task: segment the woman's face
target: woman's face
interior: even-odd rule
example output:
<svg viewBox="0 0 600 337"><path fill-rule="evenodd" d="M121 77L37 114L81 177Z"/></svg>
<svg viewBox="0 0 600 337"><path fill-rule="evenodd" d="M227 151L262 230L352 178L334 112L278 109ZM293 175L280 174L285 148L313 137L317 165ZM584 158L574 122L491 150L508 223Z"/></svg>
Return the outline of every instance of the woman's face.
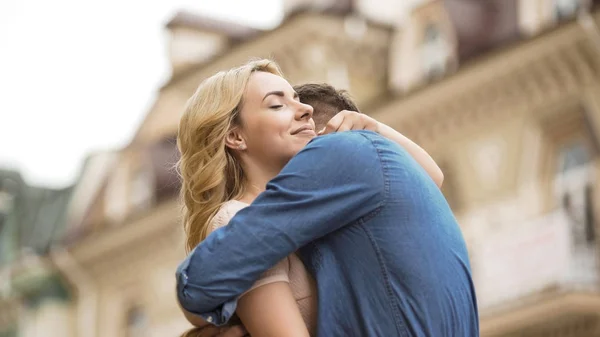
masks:
<svg viewBox="0 0 600 337"><path fill-rule="evenodd" d="M254 72L250 78L244 95L242 108L240 112L241 125L238 136L244 147L243 153L247 156L260 163L270 165L278 165L282 167L312 139L316 136L314 122L312 118L313 108L309 105L300 103L298 96L289 83L281 77L270 73L262 72Z"/></svg>

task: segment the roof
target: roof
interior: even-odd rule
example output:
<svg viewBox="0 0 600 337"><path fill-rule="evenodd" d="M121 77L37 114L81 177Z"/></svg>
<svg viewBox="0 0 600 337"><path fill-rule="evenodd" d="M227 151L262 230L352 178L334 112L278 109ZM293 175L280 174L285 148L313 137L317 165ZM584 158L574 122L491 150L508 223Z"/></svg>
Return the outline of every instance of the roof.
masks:
<svg viewBox="0 0 600 337"><path fill-rule="evenodd" d="M250 43L252 39L260 37L261 38L267 38L281 30L281 28L294 22L294 18L302 16L304 14L314 13L323 14L332 17L342 18L352 13L352 6L342 7L338 5L330 8L316 10L312 8L301 7L291 12L286 16L281 25L271 30L265 31L260 31L260 33L240 42L240 44L235 44L224 50L219 54L215 55L210 59L206 61L199 62L196 64L192 64L184 71L179 72L175 74L162 86L161 90L162 90L184 79L194 75L198 71L205 67L209 64L219 59L223 54L231 52L235 47L241 47ZM363 17L360 17L370 26L377 28L381 28L392 31L393 27L383 24L378 23Z"/></svg>
<svg viewBox="0 0 600 337"><path fill-rule="evenodd" d="M171 29L175 29L181 27L207 31L225 35L230 38L236 40L244 40L262 32L262 30L257 29L234 22L221 20L201 15L195 14L185 11L180 11L167 23L166 28Z"/></svg>
<svg viewBox="0 0 600 337"><path fill-rule="evenodd" d="M9 190L4 183L0 185L0 190L3 189L14 197L12 207L4 220L3 227L12 229L8 231L2 231L2 234L10 236L0 238L2 242L8 243L13 249L1 251L5 255L0 257L0 261L9 260L17 256L23 250L30 250L39 254L45 254L52 244L59 240L65 225L65 213L70 200L72 188L55 189L30 186L25 183L18 172L14 171L0 170L0 182L11 180Z"/></svg>
<svg viewBox="0 0 600 337"><path fill-rule="evenodd" d="M19 221L19 230L20 234L19 246L29 248L40 254L46 254L51 245L60 240L66 224L65 213L70 200L72 188L70 187L58 190L34 187L29 186L26 190L25 197L20 208Z"/></svg>

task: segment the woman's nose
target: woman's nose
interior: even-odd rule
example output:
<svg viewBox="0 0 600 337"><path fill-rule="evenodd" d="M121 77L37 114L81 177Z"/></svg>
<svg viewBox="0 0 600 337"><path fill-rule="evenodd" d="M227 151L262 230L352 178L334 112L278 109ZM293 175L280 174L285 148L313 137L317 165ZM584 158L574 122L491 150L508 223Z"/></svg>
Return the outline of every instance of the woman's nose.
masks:
<svg viewBox="0 0 600 337"><path fill-rule="evenodd" d="M299 118L297 119L308 119L312 118L313 114L313 107L310 105L299 102L300 105L298 109L297 115Z"/></svg>

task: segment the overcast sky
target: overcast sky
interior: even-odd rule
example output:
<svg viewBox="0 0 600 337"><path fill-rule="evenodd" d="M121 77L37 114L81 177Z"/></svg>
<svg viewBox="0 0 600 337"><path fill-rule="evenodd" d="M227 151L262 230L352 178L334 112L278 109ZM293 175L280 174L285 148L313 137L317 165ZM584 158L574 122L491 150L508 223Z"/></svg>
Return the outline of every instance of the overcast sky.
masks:
<svg viewBox="0 0 600 337"><path fill-rule="evenodd" d="M280 0L221 0L217 1L197 0L157 0L153 1L129 0L82 1L78 0L0 0L0 167L18 169L29 183L46 186L61 187L72 183L79 171L81 162L90 151L119 148L129 141L147 111L157 90L169 75L164 24L181 8L243 23L260 28L271 28L281 20L282 10Z"/></svg>

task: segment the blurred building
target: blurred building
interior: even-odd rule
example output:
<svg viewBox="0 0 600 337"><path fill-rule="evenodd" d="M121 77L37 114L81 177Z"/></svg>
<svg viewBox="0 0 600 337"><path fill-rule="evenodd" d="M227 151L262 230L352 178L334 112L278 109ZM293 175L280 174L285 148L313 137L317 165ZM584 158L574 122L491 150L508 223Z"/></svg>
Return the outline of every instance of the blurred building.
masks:
<svg viewBox="0 0 600 337"><path fill-rule="evenodd" d="M47 192L68 196L69 203L60 213L60 205L41 207L38 220L16 220L21 198L27 198L19 178L11 178L10 188L0 187L0 221L2 258L8 261L0 271L6 285L0 308L0 336L88 336L93 337L174 336L188 327L175 302L175 268L184 255L184 241L177 198L178 180L173 167L177 159L175 137L182 107L201 81L217 71L242 64L252 57L275 58L291 83L326 82L349 90L364 112L406 134L430 152L446 173L443 190L462 227L469 246L480 308L482 336L600 336L600 274L598 252L599 183L598 138L600 130L600 0L439 0L425 1L359 0L333 1L289 0L285 2L286 17L280 26L267 32L186 13L177 14L167 25L173 76L163 87L130 145L120 151L91 155L77 184L68 191ZM35 229L37 221L48 221L57 229L40 237L15 221ZM20 241L23 237L36 238L34 245ZM15 207L8 214L5 199Z"/></svg>
<svg viewBox="0 0 600 337"><path fill-rule="evenodd" d="M46 257L53 244L60 242L66 223L66 209L71 196L72 188L57 190L27 186L16 171L0 170L0 337L19 336L42 336L34 331L38 326L52 329L54 322L70 322L71 316L68 310L74 300L71 296L70 287Z"/></svg>

